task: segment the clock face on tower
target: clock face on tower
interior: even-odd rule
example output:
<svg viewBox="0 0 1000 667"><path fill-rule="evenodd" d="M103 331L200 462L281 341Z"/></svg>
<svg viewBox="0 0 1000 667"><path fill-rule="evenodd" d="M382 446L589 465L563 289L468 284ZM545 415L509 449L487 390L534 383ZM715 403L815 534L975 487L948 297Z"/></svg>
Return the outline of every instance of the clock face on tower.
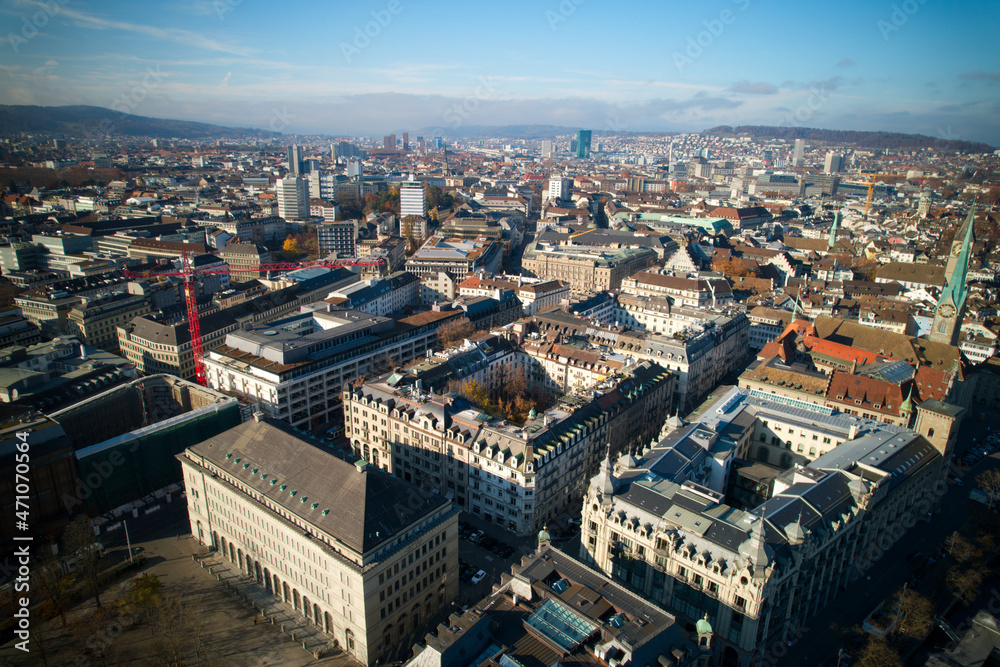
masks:
<svg viewBox="0 0 1000 667"><path fill-rule="evenodd" d="M950 318L954 316L956 311L953 305L945 303L939 307L938 312L942 317L946 318Z"/></svg>

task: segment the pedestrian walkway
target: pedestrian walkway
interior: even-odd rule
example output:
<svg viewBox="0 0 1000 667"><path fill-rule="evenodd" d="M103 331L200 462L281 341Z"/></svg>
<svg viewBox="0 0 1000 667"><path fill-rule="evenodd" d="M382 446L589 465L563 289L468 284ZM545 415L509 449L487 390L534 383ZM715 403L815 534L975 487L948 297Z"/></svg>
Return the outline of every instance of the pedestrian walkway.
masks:
<svg viewBox="0 0 1000 667"><path fill-rule="evenodd" d="M234 564L229 562L217 552L193 555L193 559L220 582L237 598L260 614L260 622L273 624L317 659L344 653L338 643L318 626L292 607L282 601L256 581L243 572Z"/></svg>

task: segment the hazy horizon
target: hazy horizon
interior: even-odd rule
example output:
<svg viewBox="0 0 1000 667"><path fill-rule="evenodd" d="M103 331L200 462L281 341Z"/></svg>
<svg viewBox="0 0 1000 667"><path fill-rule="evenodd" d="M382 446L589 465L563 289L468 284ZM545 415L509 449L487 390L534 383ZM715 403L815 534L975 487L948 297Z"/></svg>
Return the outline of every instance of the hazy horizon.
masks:
<svg viewBox="0 0 1000 667"><path fill-rule="evenodd" d="M694 132L720 125L766 125L902 132L1000 145L1000 72L990 70L1000 59L994 36L1000 24L1000 7L984 2L964 3L960 14L945 4L918 0L881 4L850 0L834 8L788 2L759 6L751 0L730 0L675 8L641 1L605 5L594 0L566 0L536 4L519 0L500 7L450 2L419 3L397 0L340 8L313 2L286 7L229 0L187 0L151 3L13 0L0 10L9 29L0 35L0 103L57 106L87 104L148 116L303 134L378 136L393 131L466 126L549 125L590 128L599 131Z"/></svg>

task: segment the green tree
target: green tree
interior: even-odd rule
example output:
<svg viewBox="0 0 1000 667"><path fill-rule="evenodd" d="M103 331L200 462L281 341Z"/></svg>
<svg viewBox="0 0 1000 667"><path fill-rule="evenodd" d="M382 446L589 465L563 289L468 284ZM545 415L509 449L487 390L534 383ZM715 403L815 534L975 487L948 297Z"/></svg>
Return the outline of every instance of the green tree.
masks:
<svg viewBox="0 0 1000 667"><path fill-rule="evenodd" d="M162 599L161 584L157 575L143 574L131 580L126 591L118 603L119 609L124 617L138 620L146 616Z"/></svg>

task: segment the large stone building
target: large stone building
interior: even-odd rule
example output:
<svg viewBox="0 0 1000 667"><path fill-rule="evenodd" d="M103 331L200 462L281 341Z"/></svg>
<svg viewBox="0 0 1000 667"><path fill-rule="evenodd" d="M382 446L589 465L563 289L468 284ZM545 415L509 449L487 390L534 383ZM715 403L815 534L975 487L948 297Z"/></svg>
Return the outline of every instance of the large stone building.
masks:
<svg viewBox="0 0 1000 667"><path fill-rule="evenodd" d="M957 429L956 408L930 400L920 407L915 431L837 413L826 414L821 407L792 405L751 396L746 390L730 389L706 406L696 424L677 430L639 459L623 457L616 470L608 458L590 484L583 505L582 559L688 622L707 617L715 632L715 642L725 664L748 665L763 658L771 644L785 640L836 597L842 585L861 577L874 561L937 502ZM775 446L787 452L797 452L800 440L813 448L824 432L844 442L781 474L763 505L740 510L727 503L724 492L736 467L718 464L755 453L767 429L784 432L792 440ZM699 456L724 475L711 475L702 464L691 465ZM837 420L853 423L848 432L830 431Z"/></svg>
<svg viewBox="0 0 1000 667"><path fill-rule="evenodd" d="M135 318L151 311L151 298L144 294L116 293L98 298L82 297L81 302L72 307L67 315L67 327L71 334L78 336L89 344L114 354L121 353L116 328L126 324Z"/></svg>
<svg viewBox="0 0 1000 667"><path fill-rule="evenodd" d="M204 358L209 386L236 394L259 404L270 416L285 420L297 427L314 428L335 419L340 413L340 398L344 383L369 373L376 373L421 356L438 344L438 321L420 322L406 318L397 320L360 311L334 309L324 302L306 308L301 312L262 327L246 327L228 332L221 344L209 351Z"/></svg>
<svg viewBox="0 0 1000 667"><path fill-rule="evenodd" d="M201 543L213 547L269 592L285 602L340 643L347 653L365 665L375 665L394 644L420 627L429 617L456 598L458 591L458 511L451 502L367 465L363 460L351 464L306 441L284 423L266 421L259 412L255 418L187 449L177 456L182 465L192 534Z"/></svg>
<svg viewBox="0 0 1000 667"><path fill-rule="evenodd" d="M459 283L469 275L481 270L489 275L499 272L502 259L502 243L483 238L475 240L447 239L438 234L429 238L405 263L406 270L421 278L425 276L434 276L441 272L446 272Z"/></svg>
<svg viewBox="0 0 1000 667"><path fill-rule="evenodd" d="M700 278L663 274L653 271L642 271L630 276L621 283L622 291L627 294L651 297L665 297L674 304L702 308L722 308L733 303L733 295L731 286L725 278L719 277Z"/></svg>
<svg viewBox="0 0 1000 667"><path fill-rule="evenodd" d="M230 277L233 282L238 282L266 276L269 271L260 269L260 265L265 264L271 261L270 252L263 246L252 243L228 242L221 253L221 257L230 268Z"/></svg>
<svg viewBox="0 0 1000 667"><path fill-rule="evenodd" d="M643 247L613 250L595 249L584 246L567 246L528 244L522 259L523 270L535 277L566 282L576 292L598 292L617 289L628 276L653 264L657 257L654 250Z"/></svg>
<svg viewBox="0 0 1000 667"><path fill-rule="evenodd" d="M294 314L298 308L324 298L332 290L358 281L358 275L340 268L316 276L223 309L202 315L199 320L203 349L207 351L222 343L227 334L245 327ZM116 329L123 356L134 363L141 373L168 373L187 379L195 378L195 365L191 337L186 319L179 319L179 312L140 316Z"/></svg>
<svg viewBox="0 0 1000 667"><path fill-rule="evenodd" d="M519 535L531 535L580 498L588 476L594 472L608 442L614 443L615 452L638 451L654 438L664 422L674 383L673 375L654 363L636 365L625 378L612 378L597 387L601 396L563 397L547 410L530 414L522 426L491 416L458 394L434 392L424 386L420 373L395 373L344 389L345 431L356 454L383 466L390 473L452 498L466 510ZM489 372L491 351L479 349L454 373L457 380L478 372ZM501 347L498 354L516 357ZM504 365L516 372L516 362Z"/></svg>
<svg viewBox="0 0 1000 667"><path fill-rule="evenodd" d="M745 314L740 313L730 316L717 313L692 326L691 330L668 336L615 327L599 327L585 319L559 311L537 314L531 319L515 323L514 331L523 337L535 332L543 336L557 336L556 342L582 342L600 352L621 354L626 358L652 361L674 372L677 378L673 409L683 413L691 409L727 375L741 365L746 355L749 324Z"/></svg>

